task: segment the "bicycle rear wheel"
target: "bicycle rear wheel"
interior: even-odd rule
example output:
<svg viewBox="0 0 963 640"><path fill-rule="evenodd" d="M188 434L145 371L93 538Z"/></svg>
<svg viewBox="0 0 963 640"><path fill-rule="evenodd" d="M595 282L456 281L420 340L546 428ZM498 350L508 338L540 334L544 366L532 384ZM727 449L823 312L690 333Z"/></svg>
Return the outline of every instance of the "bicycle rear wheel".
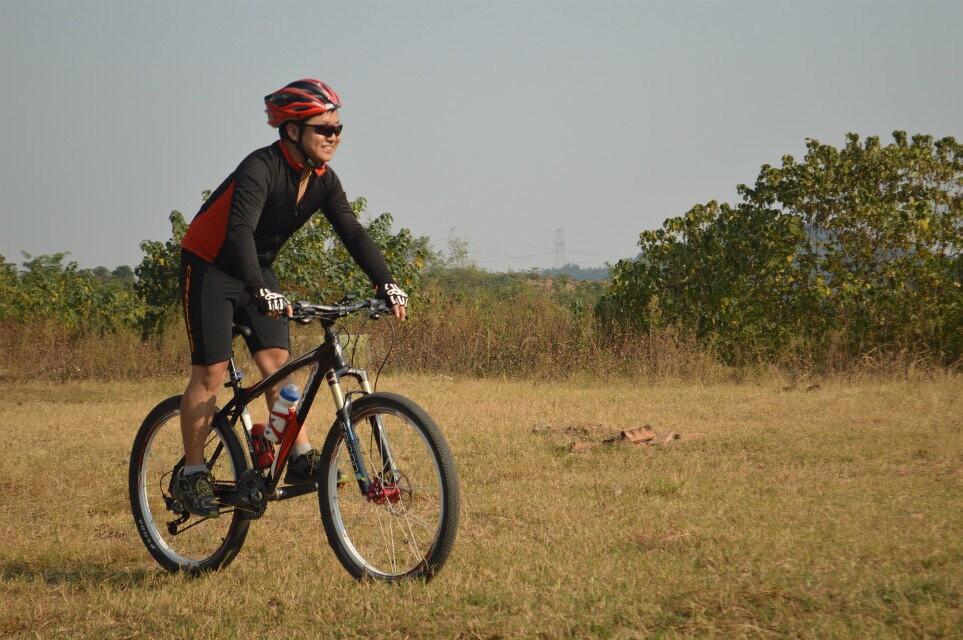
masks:
<svg viewBox="0 0 963 640"><path fill-rule="evenodd" d="M352 404L351 419L373 487L368 495L363 495L358 486L340 421L332 426L321 453L326 465L322 472L319 494L321 515L328 540L339 560L349 573L357 579L369 578L388 581L415 578L430 579L439 571L452 550L458 526L459 490L454 462L444 437L429 416L410 400L393 394L377 393L362 397Z"/></svg>
<svg viewBox="0 0 963 640"><path fill-rule="evenodd" d="M146 417L136 437L130 459L129 486L131 506L138 532L152 556L168 571L196 573L216 570L233 560L245 540L250 520L229 506L222 507L218 518L205 518L189 514L171 494L173 472L182 466L184 453L180 427L180 396L174 396L160 403ZM205 457L214 477L217 491L229 491L236 486L236 480L248 467L241 443L236 434L226 422L213 424L205 446Z"/></svg>

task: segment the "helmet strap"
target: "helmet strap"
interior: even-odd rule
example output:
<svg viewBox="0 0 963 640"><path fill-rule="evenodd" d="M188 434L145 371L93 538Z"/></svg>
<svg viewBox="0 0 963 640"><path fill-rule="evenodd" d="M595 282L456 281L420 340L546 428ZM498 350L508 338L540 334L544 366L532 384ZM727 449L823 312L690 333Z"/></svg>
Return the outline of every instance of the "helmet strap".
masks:
<svg viewBox="0 0 963 640"><path fill-rule="evenodd" d="M304 165L312 169L321 169L324 163L318 164L310 158L304 148L303 143L304 126L302 122L297 124L298 130L298 138L296 142L296 148L302 154Z"/></svg>

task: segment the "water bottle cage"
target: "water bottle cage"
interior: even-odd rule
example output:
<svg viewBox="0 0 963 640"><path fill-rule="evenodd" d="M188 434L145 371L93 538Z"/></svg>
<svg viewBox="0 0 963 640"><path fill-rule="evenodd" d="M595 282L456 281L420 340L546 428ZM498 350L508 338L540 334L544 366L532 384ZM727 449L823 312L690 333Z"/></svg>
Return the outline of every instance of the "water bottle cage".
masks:
<svg viewBox="0 0 963 640"><path fill-rule="evenodd" d="M266 429L266 434L269 429L274 437L272 441L276 444L280 444L289 425L295 420L297 414L293 406L285 413L281 413L271 410L270 417ZM283 422L282 423L279 431L274 424L276 418Z"/></svg>
<svg viewBox="0 0 963 640"><path fill-rule="evenodd" d="M296 411L293 406L290 410L283 428L282 434L278 436L276 457L280 459L282 458L286 460L288 456L300 429L297 424L297 418Z"/></svg>

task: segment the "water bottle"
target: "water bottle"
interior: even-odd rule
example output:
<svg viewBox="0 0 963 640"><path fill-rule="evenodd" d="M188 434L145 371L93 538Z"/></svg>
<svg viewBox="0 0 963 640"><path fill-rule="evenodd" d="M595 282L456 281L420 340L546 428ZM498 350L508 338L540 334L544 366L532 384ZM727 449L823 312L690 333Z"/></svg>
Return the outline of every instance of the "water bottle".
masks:
<svg viewBox="0 0 963 640"><path fill-rule="evenodd" d="M264 435L265 439L272 444L276 444L279 442L295 406L299 400L300 396L297 386L293 384L289 384L282 389L277 400L270 413L270 421L265 430Z"/></svg>
<svg viewBox="0 0 963 640"><path fill-rule="evenodd" d="M251 432L255 461L260 469L267 469L274 463L274 449L272 444L268 442L265 436L267 426L262 423L257 423L252 426Z"/></svg>

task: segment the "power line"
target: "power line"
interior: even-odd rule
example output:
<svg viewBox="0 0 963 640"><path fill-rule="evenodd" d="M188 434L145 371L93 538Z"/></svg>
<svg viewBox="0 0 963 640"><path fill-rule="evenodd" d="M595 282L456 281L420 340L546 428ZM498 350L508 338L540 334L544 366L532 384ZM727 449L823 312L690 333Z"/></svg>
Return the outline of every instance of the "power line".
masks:
<svg viewBox="0 0 963 640"><path fill-rule="evenodd" d="M472 242L478 242L503 246L528 247L548 245L550 241L540 240L536 240L528 242L518 242L517 239L507 242L503 239L496 239L474 236L463 238ZM579 238L565 240L567 244L591 244L615 247L632 247L637 246L637 242L618 242L591 240Z"/></svg>
<svg viewBox="0 0 963 640"><path fill-rule="evenodd" d="M553 252L547 252L541 253L522 255L512 256L505 256L492 258L488 258L480 261L485 262L495 262L507 260L541 257L553 255Z"/></svg>

